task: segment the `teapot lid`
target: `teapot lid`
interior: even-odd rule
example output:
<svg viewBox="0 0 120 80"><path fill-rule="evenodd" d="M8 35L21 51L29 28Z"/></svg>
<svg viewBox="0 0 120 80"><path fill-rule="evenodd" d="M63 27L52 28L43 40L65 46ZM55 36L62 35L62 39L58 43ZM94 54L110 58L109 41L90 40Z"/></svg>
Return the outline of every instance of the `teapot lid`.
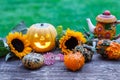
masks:
<svg viewBox="0 0 120 80"><path fill-rule="evenodd" d="M113 14L112 16L109 10L105 10L107 11L104 11L104 13L97 16L96 19L97 21L105 23L109 23L116 22L117 19L116 18Z"/></svg>

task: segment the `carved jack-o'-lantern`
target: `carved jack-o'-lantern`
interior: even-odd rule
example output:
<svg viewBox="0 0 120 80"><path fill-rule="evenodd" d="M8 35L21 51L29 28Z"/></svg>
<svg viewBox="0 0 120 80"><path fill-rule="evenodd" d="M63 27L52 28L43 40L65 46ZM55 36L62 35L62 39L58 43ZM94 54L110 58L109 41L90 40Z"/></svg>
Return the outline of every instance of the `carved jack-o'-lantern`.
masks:
<svg viewBox="0 0 120 80"><path fill-rule="evenodd" d="M46 52L54 48L55 46L55 41L57 33L56 30L53 25L46 23L36 23L38 24L33 24L28 30L27 34L28 38L29 39L31 43L31 47L37 52Z"/></svg>

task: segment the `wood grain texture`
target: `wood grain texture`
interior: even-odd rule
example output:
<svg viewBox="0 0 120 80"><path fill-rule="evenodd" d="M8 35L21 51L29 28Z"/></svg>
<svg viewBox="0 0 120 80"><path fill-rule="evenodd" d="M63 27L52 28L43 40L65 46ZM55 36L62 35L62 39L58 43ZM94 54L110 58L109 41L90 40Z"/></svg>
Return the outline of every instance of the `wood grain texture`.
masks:
<svg viewBox="0 0 120 80"><path fill-rule="evenodd" d="M0 58L0 80L120 80L120 61L111 61L102 59L98 54L96 54L93 56L93 60L90 62L85 64L82 69L76 72L72 72L66 69L66 67L65 67L63 62L57 62L53 65L49 66L44 66L39 69L35 70L29 70L25 68L24 67L22 64L23 63L19 60L11 60L7 62L4 61L4 58Z"/></svg>

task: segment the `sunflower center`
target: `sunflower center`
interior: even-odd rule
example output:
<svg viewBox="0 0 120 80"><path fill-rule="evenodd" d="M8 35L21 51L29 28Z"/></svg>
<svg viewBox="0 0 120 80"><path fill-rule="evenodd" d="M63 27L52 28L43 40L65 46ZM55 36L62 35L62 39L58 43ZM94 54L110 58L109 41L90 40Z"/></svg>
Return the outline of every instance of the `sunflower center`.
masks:
<svg viewBox="0 0 120 80"><path fill-rule="evenodd" d="M18 39L13 39L11 43L12 43L12 44L16 51L17 50L18 52L22 52L24 49L24 45L22 41Z"/></svg>
<svg viewBox="0 0 120 80"><path fill-rule="evenodd" d="M78 44L78 40L74 37L72 37L65 42L65 47L66 45L67 49L71 50L75 48L75 46L79 45Z"/></svg>

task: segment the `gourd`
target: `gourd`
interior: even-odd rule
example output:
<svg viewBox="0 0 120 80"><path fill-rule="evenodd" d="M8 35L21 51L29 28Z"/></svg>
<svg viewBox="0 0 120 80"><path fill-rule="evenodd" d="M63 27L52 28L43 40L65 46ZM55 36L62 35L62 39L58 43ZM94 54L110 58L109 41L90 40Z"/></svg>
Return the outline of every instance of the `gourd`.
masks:
<svg viewBox="0 0 120 80"><path fill-rule="evenodd" d="M89 49L82 46L84 45L77 45L74 50L78 52L82 53L85 58L85 62L87 62L91 61L94 53L92 53L94 52Z"/></svg>
<svg viewBox="0 0 120 80"><path fill-rule="evenodd" d="M95 49L97 49L97 53L102 55L103 58L108 59L112 59L116 60L120 59L120 51L119 47L120 49L120 44L119 43L108 40L104 39L105 40L99 40L97 44L97 48Z"/></svg>
<svg viewBox="0 0 120 80"><path fill-rule="evenodd" d="M44 63L44 57L40 54L35 53L31 53L23 57L22 62L25 67L31 69L37 69L41 67Z"/></svg>

